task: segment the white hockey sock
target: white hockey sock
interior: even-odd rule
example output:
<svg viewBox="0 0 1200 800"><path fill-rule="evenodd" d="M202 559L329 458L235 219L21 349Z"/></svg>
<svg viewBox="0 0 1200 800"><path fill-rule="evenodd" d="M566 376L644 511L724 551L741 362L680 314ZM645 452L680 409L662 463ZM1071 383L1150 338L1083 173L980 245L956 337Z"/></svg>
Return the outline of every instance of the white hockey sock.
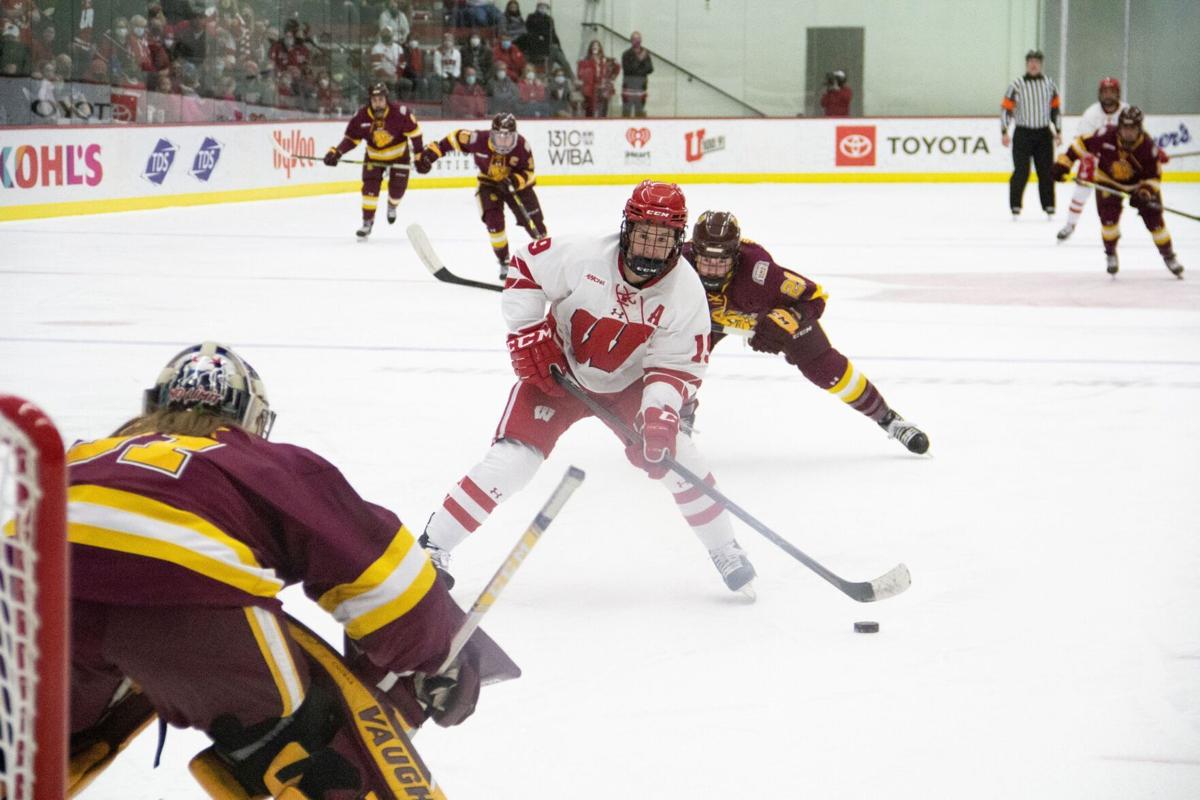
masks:
<svg viewBox="0 0 1200 800"><path fill-rule="evenodd" d="M706 549L711 550L734 541L734 536L729 513L719 504L674 472L670 472L660 481L672 494L681 513ZM677 439L676 461L697 475L702 476L708 485L715 485L715 479L709 469L707 463L689 437L680 435Z"/></svg>
<svg viewBox="0 0 1200 800"><path fill-rule="evenodd" d="M448 493L441 506L431 519L425 531L431 543L443 549L452 550L485 521L498 504L525 487L545 460L537 449L519 442L503 439L492 445L482 460L467 473Z"/></svg>
<svg viewBox="0 0 1200 800"><path fill-rule="evenodd" d="M1083 210L1092 191L1091 187L1077 185L1074 190L1073 196L1069 205L1067 223L1071 226L1076 226Z"/></svg>

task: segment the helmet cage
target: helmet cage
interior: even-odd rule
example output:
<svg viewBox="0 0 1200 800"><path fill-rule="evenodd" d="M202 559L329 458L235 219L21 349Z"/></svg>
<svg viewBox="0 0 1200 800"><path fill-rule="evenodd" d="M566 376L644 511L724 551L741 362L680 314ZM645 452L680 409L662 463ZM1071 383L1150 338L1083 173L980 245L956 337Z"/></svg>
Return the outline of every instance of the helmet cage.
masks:
<svg viewBox="0 0 1200 800"><path fill-rule="evenodd" d="M677 262L682 249L687 219L686 201L678 185L646 180L637 186L625 206L623 220L620 231L620 247L625 266L632 272L642 278L654 278L670 270ZM665 258L657 258L632 254L630 248L635 227L638 222L672 229L673 241Z"/></svg>
<svg viewBox="0 0 1200 800"><path fill-rule="evenodd" d="M178 410L199 409L227 419L263 438L268 438L275 419L275 412L271 411L262 380L252 366L227 346L214 342L205 342L182 350L161 371L154 386L144 392L143 411L148 414L161 410Z"/></svg>

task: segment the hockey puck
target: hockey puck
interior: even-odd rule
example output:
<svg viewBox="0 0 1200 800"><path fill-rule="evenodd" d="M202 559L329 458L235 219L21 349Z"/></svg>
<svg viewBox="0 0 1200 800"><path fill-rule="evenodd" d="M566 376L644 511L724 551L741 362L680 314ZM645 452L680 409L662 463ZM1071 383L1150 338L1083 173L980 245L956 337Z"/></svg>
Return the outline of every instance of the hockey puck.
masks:
<svg viewBox="0 0 1200 800"><path fill-rule="evenodd" d="M854 623L854 631L860 633L877 633L879 630L879 623L875 621L859 621Z"/></svg>

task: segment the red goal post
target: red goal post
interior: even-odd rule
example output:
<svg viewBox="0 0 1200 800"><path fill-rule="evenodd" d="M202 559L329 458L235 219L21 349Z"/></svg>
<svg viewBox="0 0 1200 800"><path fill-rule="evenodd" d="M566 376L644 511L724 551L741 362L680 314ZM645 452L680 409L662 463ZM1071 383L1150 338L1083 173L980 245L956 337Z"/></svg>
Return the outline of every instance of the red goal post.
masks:
<svg viewBox="0 0 1200 800"><path fill-rule="evenodd" d="M68 614L69 592L66 529L66 475L63 442L52 421L38 408L22 398L0 394L0 522L4 555L0 559L0 705L4 722L0 729L0 796L8 800L66 797L68 727Z"/></svg>

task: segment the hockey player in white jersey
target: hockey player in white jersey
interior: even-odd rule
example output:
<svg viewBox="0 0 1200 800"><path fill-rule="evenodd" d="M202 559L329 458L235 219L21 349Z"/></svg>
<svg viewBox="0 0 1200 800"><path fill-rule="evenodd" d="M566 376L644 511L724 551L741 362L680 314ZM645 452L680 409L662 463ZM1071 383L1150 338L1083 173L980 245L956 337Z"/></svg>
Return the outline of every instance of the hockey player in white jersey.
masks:
<svg viewBox="0 0 1200 800"><path fill-rule="evenodd" d="M1119 80L1114 77L1106 77L1100 81L1098 91L1098 100L1086 109L1081 118L1076 133L1076 139L1091 135L1105 128L1116 126L1121 111L1129 106L1121 100L1121 88ZM1063 241L1070 237L1074 230L1089 197L1093 191L1091 187L1077 184L1069 206L1067 223L1057 234L1058 241ZM1092 181L1095 166L1094 159L1088 158L1085 162L1081 161L1077 178Z"/></svg>
<svg viewBox="0 0 1200 800"><path fill-rule="evenodd" d="M687 211L683 192L675 185L643 180L626 203L620 233L596 237L553 237L534 241L512 258L500 305L509 330L508 347L516 377L489 451L450 491L420 537L439 569L448 570L450 551L476 530L499 504L527 485L567 428L592 414L581 401L563 392L551 370L563 370L610 411L641 434L643 442L626 448L627 458L670 491L682 515L706 549L729 589L753 596L754 569L734 537L729 512L661 463L667 454L714 486L716 481L689 436L679 436L680 408L698 391L707 366L710 346L710 317L704 290L694 270L677 267L686 230Z"/></svg>

